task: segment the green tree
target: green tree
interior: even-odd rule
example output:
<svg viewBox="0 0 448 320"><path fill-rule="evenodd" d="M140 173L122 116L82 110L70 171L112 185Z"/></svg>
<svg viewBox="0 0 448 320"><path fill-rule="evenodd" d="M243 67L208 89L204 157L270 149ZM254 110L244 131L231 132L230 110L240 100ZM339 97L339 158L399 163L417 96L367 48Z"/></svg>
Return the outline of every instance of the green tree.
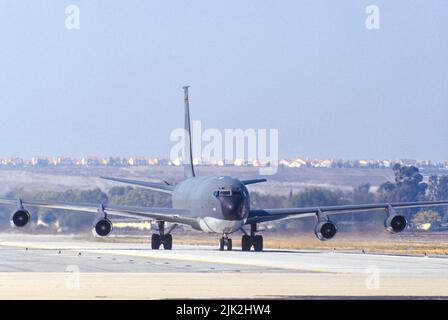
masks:
<svg viewBox="0 0 448 320"><path fill-rule="evenodd" d="M344 192L338 189L334 190L322 188L307 188L291 197L292 206L296 207L319 206L340 205L349 204L352 202L347 196Z"/></svg>
<svg viewBox="0 0 448 320"><path fill-rule="evenodd" d="M395 177L395 181L393 182L388 181L380 185L379 190L379 194L383 201L392 202L408 202L425 200L425 195L428 185L423 181L423 177L415 166L402 166L399 164L395 164L393 168Z"/></svg>
<svg viewBox="0 0 448 320"><path fill-rule="evenodd" d="M261 208L265 209L270 208L278 208L291 206L290 199L293 195L291 190L288 198L280 195L267 194L263 194L256 192L251 192L250 195L251 204L251 208L257 209Z"/></svg>
<svg viewBox="0 0 448 320"><path fill-rule="evenodd" d="M433 201L442 200L448 200L448 175L439 176L433 175L429 177L428 183L427 196L429 200ZM448 209L443 206L433 208L433 209L443 215L443 221L448 221Z"/></svg>
<svg viewBox="0 0 448 320"><path fill-rule="evenodd" d="M139 206L156 207L169 207L171 204L171 197L167 194L155 191L139 188L121 187L116 188L112 188L109 192L109 203L117 205Z"/></svg>
<svg viewBox="0 0 448 320"><path fill-rule="evenodd" d="M355 204L360 204L373 203L376 201L374 193L370 192L371 185L369 183L365 183L353 189L352 198L352 203Z"/></svg>
<svg viewBox="0 0 448 320"><path fill-rule="evenodd" d="M420 225L428 223L431 224L431 227L435 227L440 226L440 224L442 220L441 216L438 212L430 210L423 210L418 212L414 215L412 219L412 223L415 225Z"/></svg>
<svg viewBox="0 0 448 320"><path fill-rule="evenodd" d="M394 183L389 181L382 184L379 188L379 198L385 202L411 202L426 200L426 192L428 185L423 180L423 176L420 174L419 169L413 166L402 166L399 164L395 164L393 168L395 179ZM402 211L407 218L411 218L417 211L419 209L408 209Z"/></svg>
<svg viewBox="0 0 448 320"><path fill-rule="evenodd" d="M440 176L433 175L429 177L428 183L428 187L427 191L428 199L433 201L440 200L444 200L448 199L448 175Z"/></svg>
<svg viewBox="0 0 448 320"><path fill-rule="evenodd" d="M39 192L33 198L37 200L48 200L62 202L74 202L95 204L99 205L108 203L108 196L98 188L90 190L83 190L71 189L64 192L48 191ZM52 209L39 209L38 214L44 222L54 222L56 216L62 228L66 228L71 231L76 231L85 230L91 227L96 217L90 213L74 212Z"/></svg>

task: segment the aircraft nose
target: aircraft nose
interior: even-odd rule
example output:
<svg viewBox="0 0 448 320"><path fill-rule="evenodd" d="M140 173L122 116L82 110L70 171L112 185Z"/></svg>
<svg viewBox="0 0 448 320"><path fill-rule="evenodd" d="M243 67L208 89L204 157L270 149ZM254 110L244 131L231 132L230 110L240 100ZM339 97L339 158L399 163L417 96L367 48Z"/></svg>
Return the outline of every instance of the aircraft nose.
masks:
<svg viewBox="0 0 448 320"><path fill-rule="evenodd" d="M232 195L234 196L223 197L219 197L219 199L221 203L222 213L225 219L228 220L241 220L243 217L244 198L242 196L238 195Z"/></svg>

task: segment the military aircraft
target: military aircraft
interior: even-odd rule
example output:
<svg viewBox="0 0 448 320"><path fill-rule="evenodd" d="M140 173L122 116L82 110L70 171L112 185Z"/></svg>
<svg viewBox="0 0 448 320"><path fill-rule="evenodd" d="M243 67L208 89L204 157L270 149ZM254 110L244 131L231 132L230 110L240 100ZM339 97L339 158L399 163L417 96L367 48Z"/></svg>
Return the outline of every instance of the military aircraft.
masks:
<svg viewBox="0 0 448 320"><path fill-rule="evenodd" d="M158 228L151 238L151 249L159 249L162 245L165 250L172 250L172 232L177 225L186 225L203 232L220 234L219 250L232 250L232 240L229 236L238 231L243 231L241 245L242 251L263 251L263 238L256 227L261 223L284 219L290 217L301 218L314 216L317 220L314 231L317 238L322 241L331 239L337 234L337 226L329 217L336 214L384 210L386 217L384 223L386 230L392 233L402 232L407 226L406 218L397 212L397 209L434 206L448 205L448 201L434 201L399 203L379 203L371 204L292 208L258 209L254 210L250 208L250 195L246 186L266 181L266 179L257 179L241 180L227 176L197 176L193 167L190 121L188 87L183 87L185 107L185 126L186 136L185 141L184 172L185 178L176 185L118 178L102 177L100 178L137 186L171 194L172 198L172 208L138 207L117 206L105 204L64 203L47 201L24 201L20 199L0 199L0 204L17 206L10 218L11 226L20 228L29 224L31 218L27 207L49 208L93 213L98 216L92 230L95 236L104 237L110 234L113 229L113 223L109 216L118 216L136 219L153 220L158 224ZM249 232L245 231L245 226L251 227ZM166 230L167 223L171 224L170 229Z"/></svg>

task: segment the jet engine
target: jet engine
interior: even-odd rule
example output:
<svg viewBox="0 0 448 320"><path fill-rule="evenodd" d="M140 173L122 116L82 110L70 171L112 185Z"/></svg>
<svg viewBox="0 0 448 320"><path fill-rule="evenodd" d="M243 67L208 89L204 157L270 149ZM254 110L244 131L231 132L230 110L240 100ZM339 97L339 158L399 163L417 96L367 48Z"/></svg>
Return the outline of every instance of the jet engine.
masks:
<svg viewBox="0 0 448 320"><path fill-rule="evenodd" d="M325 241L333 238L337 232L337 229L336 224L330 221L321 221L316 225L315 230L315 234L318 239L322 241Z"/></svg>
<svg viewBox="0 0 448 320"><path fill-rule="evenodd" d="M111 221L107 218L102 218L98 220L97 221L93 227L92 232L95 237L104 237L108 235L112 232L113 226Z"/></svg>
<svg viewBox="0 0 448 320"><path fill-rule="evenodd" d="M11 216L10 221L12 227L23 227L27 225L30 221L30 214L27 210L23 209L19 209L15 211L14 211Z"/></svg>
<svg viewBox="0 0 448 320"><path fill-rule="evenodd" d="M402 231L406 228L407 224L406 218L403 216L398 214L394 214L387 217L384 223L384 225L387 231L391 233L398 233Z"/></svg>

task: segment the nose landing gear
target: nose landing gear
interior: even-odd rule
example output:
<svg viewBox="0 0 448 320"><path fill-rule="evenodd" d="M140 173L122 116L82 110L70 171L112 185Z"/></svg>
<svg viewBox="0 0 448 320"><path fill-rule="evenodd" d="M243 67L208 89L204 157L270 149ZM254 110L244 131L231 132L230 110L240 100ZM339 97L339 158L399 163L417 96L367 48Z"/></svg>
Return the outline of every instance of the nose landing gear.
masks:
<svg viewBox="0 0 448 320"><path fill-rule="evenodd" d="M254 251L258 252L263 251L263 237L260 235L256 235L257 229L257 228L256 224L251 224L250 227L251 225L250 235L246 234L242 236L242 251L250 251L252 246L254 247Z"/></svg>

